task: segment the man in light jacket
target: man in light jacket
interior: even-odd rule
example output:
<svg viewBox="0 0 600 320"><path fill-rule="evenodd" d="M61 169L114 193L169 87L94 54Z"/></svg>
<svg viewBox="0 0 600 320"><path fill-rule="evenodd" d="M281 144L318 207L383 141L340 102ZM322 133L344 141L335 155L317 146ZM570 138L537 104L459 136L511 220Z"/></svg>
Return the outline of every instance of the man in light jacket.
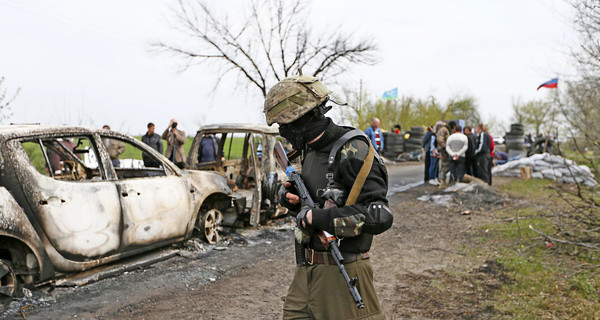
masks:
<svg viewBox="0 0 600 320"><path fill-rule="evenodd" d="M449 156L450 160L449 167L451 175L450 178L450 183L461 182L464 176L465 172L465 155L469 145L469 141L466 135L461 132L463 128L459 125L456 125L453 130L453 134L451 134L446 142L446 150Z"/></svg>
<svg viewBox="0 0 600 320"><path fill-rule="evenodd" d="M185 132L177 129L177 124L178 124L176 119L171 119L169 126L164 132L161 139L167 140L168 145L166 151L165 156L174 163L180 168L185 168L185 157L184 144L186 140Z"/></svg>
<svg viewBox="0 0 600 320"><path fill-rule="evenodd" d="M380 120L377 118L373 118L372 122L372 126L371 126L365 130L365 134L371 139L371 142L373 146L378 153L382 153L384 146L384 140L383 136L379 127L380 125Z"/></svg>

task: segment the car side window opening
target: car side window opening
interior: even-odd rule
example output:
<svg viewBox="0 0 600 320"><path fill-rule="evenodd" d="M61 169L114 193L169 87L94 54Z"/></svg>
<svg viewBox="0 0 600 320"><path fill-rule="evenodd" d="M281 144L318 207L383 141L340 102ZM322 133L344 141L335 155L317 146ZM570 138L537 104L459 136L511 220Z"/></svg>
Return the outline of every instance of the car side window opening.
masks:
<svg viewBox="0 0 600 320"><path fill-rule="evenodd" d="M165 176L166 172L162 162L155 156L141 147L127 141L110 137L101 136L103 142L111 158L111 162L119 180L128 179ZM106 140L110 141L107 146ZM113 147L111 150L111 143Z"/></svg>
<svg viewBox="0 0 600 320"><path fill-rule="evenodd" d="M32 140L21 141L21 145L25 151L29 158L30 162L40 174L52 177L57 180L72 181L91 181L103 179L103 172L99 169L97 152L89 137L76 137L41 138Z"/></svg>
<svg viewBox="0 0 600 320"><path fill-rule="evenodd" d="M204 134L202 138L198 147L198 151L197 158L198 163L207 162L211 162L216 161L217 158L222 158L224 154L223 150L219 156L218 152L221 140L222 134L218 133L219 134Z"/></svg>
<svg viewBox="0 0 600 320"><path fill-rule="evenodd" d="M243 133L230 133L226 135L226 139L223 148L223 155L226 160L243 159L244 143L247 136Z"/></svg>

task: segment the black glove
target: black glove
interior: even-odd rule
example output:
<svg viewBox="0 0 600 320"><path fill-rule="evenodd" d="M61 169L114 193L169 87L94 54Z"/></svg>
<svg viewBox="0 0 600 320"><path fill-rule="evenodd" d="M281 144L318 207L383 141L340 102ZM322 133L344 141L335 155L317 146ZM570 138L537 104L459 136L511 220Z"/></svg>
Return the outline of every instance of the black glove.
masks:
<svg viewBox="0 0 600 320"><path fill-rule="evenodd" d="M295 216L294 212L296 212L300 209L301 205L300 203L294 204L290 203L287 198L286 195L288 193L296 194L297 196L297 192L295 188L292 183L289 184L291 184L290 188L286 188L284 183L281 185L279 191L278 190L279 203L284 207L290 210L291 211L290 213Z"/></svg>
<svg viewBox="0 0 600 320"><path fill-rule="evenodd" d="M309 206L304 206L297 215L296 218L297 227L303 232L308 235L311 235L314 231L314 227L313 227L311 223L310 225L306 217L306 214L313 208L307 207ZM303 223L304 221L304 225L303 227Z"/></svg>

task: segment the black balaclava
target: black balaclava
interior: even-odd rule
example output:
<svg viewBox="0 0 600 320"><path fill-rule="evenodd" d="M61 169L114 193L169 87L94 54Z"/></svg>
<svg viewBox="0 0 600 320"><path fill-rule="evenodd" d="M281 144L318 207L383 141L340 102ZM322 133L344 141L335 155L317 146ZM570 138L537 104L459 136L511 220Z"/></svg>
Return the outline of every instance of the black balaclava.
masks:
<svg viewBox="0 0 600 320"><path fill-rule="evenodd" d="M321 133L325 131L331 122L330 118L324 116L324 113L321 107L317 107L290 124L281 124L279 128L280 135L286 139L292 146L296 150L303 150L307 143L318 137Z"/></svg>

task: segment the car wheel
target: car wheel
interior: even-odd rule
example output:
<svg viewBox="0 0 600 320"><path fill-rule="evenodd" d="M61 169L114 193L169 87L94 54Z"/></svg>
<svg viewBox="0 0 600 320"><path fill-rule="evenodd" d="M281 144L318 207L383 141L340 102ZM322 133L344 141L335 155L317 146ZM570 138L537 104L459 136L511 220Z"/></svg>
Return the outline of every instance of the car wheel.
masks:
<svg viewBox="0 0 600 320"><path fill-rule="evenodd" d="M207 242L211 244L217 244L221 239L221 229L222 231L221 223L223 219L223 215L218 209L212 209L204 214L199 216L198 221L197 227Z"/></svg>
<svg viewBox="0 0 600 320"><path fill-rule="evenodd" d="M12 265L9 261L5 260L0 260L0 306L4 307L8 305L13 299L17 291L17 284L18 286L17 278Z"/></svg>

